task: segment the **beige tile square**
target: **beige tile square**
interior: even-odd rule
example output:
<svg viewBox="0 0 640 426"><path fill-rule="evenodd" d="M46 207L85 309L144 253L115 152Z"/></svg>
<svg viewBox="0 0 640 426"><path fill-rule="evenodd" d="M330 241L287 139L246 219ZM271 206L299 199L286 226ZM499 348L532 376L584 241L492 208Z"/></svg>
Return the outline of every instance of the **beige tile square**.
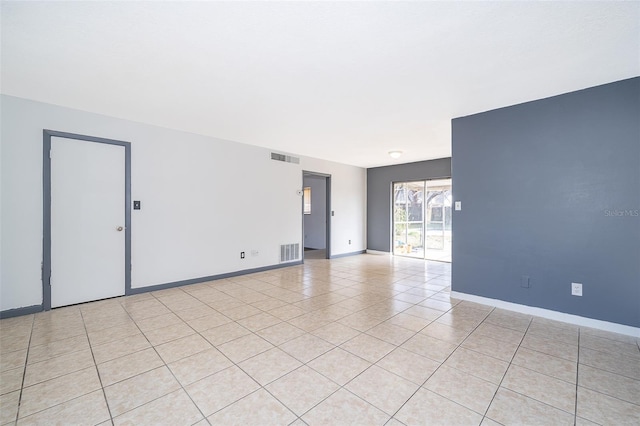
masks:
<svg viewBox="0 0 640 426"><path fill-rule="evenodd" d="M44 326L39 328L35 326L31 337L30 345L45 345L59 340L63 340L72 337L86 334L86 330L84 326L80 321L78 325L55 327Z"/></svg>
<svg viewBox="0 0 640 426"><path fill-rule="evenodd" d="M209 341L212 345L217 346L231 341L243 336L251 334L251 332L245 328L234 322L231 322L202 332L201 335Z"/></svg>
<svg viewBox="0 0 640 426"><path fill-rule="evenodd" d="M23 389L20 405L20 416L25 417L35 413L65 402L86 394L100 389L101 387L97 372L95 367L90 367L85 369L52 379Z"/></svg>
<svg viewBox="0 0 640 426"><path fill-rule="evenodd" d="M575 410L576 389L575 384L568 383L522 367L511 365L508 370L506 375L503 380L501 386L565 411L573 414Z"/></svg>
<svg viewBox="0 0 640 426"><path fill-rule="evenodd" d="M294 318L287 321L292 325L295 326L307 332L311 332L332 322L332 321L321 316L315 313L309 313Z"/></svg>
<svg viewBox="0 0 640 426"><path fill-rule="evenodd" d="M384 425L389 419L389 415L378 409L345 389L340 389L305 414L302 418L308 425L334 425L338 424L361 425Z"/></svg>
<svg viewBox="0 0 640 426"><path fill-rule="evenodd" d="M565 359L576 363L578 359L578 347L572 345L566 344L556 340L550 339L534 334L527 333L520 346L533 350L557 357Z"/></svg>
<svg viewBox="0 0 640 426"><path fill-rule="evenodd" d="M239 338L218 346L218 349L221 351L235 363L238 363L265 351L272 348L274 346L255 334L251 334Z"/></svg>
<svg viewBox="0 0 640 426"><path fill-rule="evenodd" d="M572 383L576 383L577 373L577 363L532 350L524 347L520 347L512 361L512 363L564 381Z"/></svg>
<svg viewBox="0 0 640 426"><path fill-rule="evenodd" d="M104 389L112 416L117 416L156 399L167 394L180 389L180 385L166 366L163 366L106 387Z"/></svg>
<svg viewBox="0 0 640 426"><path fill-rule="evenodd" d="M425 381L441 364L440 363L402 348L397 348L375 364L418 385L422 385Z"/></svg>
<svg viewBox="0 0 640 426"><path fill-rule="evenodd" d="M305 331L293 326L286 322L280 322L278 324L264 328L255 333L274 345L278 346L288 341L305 334Z"/></svg>
<svg viewBox="0 0 640 426"><path fill-rule="evenodd" d="M95 365L90 348L79 351L66 354L40 362L27 365L24 380L24 387L29 386L57 377Z"/></svg>
<svg viewBox="0 0 640 426"><path fill-rule="evenodd" d="M415 332L399 326L398 326L384 322L367 331L366 333L379 339L394 345L400 345L413 336Z"/></svg>
<svg viewBox="0 0 640 426"><path fill-rule="evenodd" d="M218 372L232 365L231 361L215 348L211 348L171 363L168 366L180 383L184 386L195 382L203 378Z"/></svg>
<svg viewBox="0 0 640 426"><path fill-rule="evenodd" d="M506 372L509 364L505 362L480 353L462 348L458 348L446 361L444 365L450 367L455 368L496 384L500 383Z"/></svg>
<svg viewBox="0 0 640 426"><path fill-rule="evenodd" d="M615 333L603 330L596 329L585 327L580 327L580 336L589 336L598 337L611 340L615 340L621 342L632 344L638 344L638 338L633 336L623 334ZM570 326L577 328L577 326Z"/></svg>
<svg viewBox="0 0 640 426"><path fill-rule="evenodd" d="M335 345L339 345L360 334L361 332L338 322L333 322L317 329L313 330L312 334L326 341Z"/></svg>
<svg viewBox="0 0 640 426"><path fill-rule="evenodd" d="M0 332L0 353L14 352L14 351L26 349L29 345L30 341L30 334L22 335L2 335Z"/></svg>
<svg viewBox="0 0 640 426"><path fill-rule="evenodd" d="M426 320L433 321L440 317L443 313L442 311L418 305L416 305L404 311L403 313L415 316L422 318Z"/></svg>
<svg viewBox="0 0 640 426"><path fill-rule="evenodd" d="M89 349L89 341L86 334L81 335L37 346L31 345L29 349L28 358L28 362L29 364L43 361L62 355L86 349Z"/></svg>
<svg viewBox="0 0 640 426"><path fill-rule="evenodd" d="M229 323L233 320L217 312L215 312L205 316L200 317L187 321L187 324L192 328L198 332L202 332L221 325Z"/></svg>
<svg viewBox="0 0 640 426"><path fill-rule="evenodd" d="M18 409L20 394L20 390L0 395L0 425L4 425L9 423L13 424L16 420Z"/></svg>
<svg viewBox="0 0 640 426"><path fill-rule="evenodd" d="M326 352L330 350L335 346L319 338L308 333L305 334L281 345L280 348L303 363L306 363Z"/></svg>
<svg viewBox="0 0 640 426"><path fill-rule="evenodd" d="M130 354L123 357L114 359L98 365L98 368L103 386L107 386L121 381L164 365L164 363L153 348L148 348L141 351Z"/></svg>
<svg viewBox="0 0 640 426"><path fill-rule="evenodd" d="M25 370L24 366L0 372L0 395L11 392L17 390L21 388Z"/></svg>
<svg viewBox="0 0 640 426"><path fill-rule="evenodd" d="M598 392L578 386L577 399L577 414L578 416L603 425L637 425L640 417L640 406L626 402Z"/></svg>
<svg viewBox="0 0 640 426"><path fill-rule="evenodd" d="M458 329L439 322L433 322L424 328L420 333L421 334L434 338L445 341L449 343L459 345L469 335L469 331L462 329Z"/></svg>
<svg viewBox="0 0 640 426"><path fill-rule="evenodd" d="M165 363L170 363L203 351L212 348L212 345L204 338L199 333L181 338L156 346L156 350Z"/></svg>
<svg viewBox="0 0 640 426"><path fill-rule="evenodd" d="M144 333L147 338L152 345L155 346L183 337L190 335L195 334L195 331L185 323L179 323L179 324L152 330Z"/></svg>
<svg viewBox="0 0 640 426"><path fill-rule="evenodd" d="M580 347L582 347L604 352L612 353L616 355L623 355L634 359L640 363L640 350L637 343L630 343L593 336L593 335L586 334L580 336Z"/></svg>
<svg viewBox="0 0 640 426"><path fill-rule="evenodd" d="M88 335L91 346L99 345L126 338L127 337L140 334L140 331L134 323L128 323L125 325L115 326L93 332L89 332Z"/></svg>
<svg viewBox="0 0 640 426"><path fill-rule="evenodd" d="M304 314L307 312L305 310L292 305L287 305L280 307L276 308L269 311L270 314L275 316L279 318L284 321L287 321L294 318Z"/></svg>
<svg viewBox="0 0 640 426"><path fill-rule="evenodd" d="M640 380L636 380L630 378L594 368L586 365L580 365L578 372L578 385L583 387L603 393L640 406Z"/></svg>
<svg viewBox="0 0 640 426"><path fill-rule="evenodd" d="M396 348L396 346L366 334L362 334L357 336L341 345L341 348L370 362L375 363Z"/></svg>
<svg viewBox="0 0 640 426"><path fill-rule="evenodd" d="M215 412L227 406L249 394L257 390L260 386L238 367L234 366L228 368L196 382L184 388L205 416L209 416Z"/></svg>
<svg viewBox="0 0 640 426"><path fill-rule="evenodd" d="M387 318L382 318L375 316L368 315L360 311L340 319L339 322L340 323L347 326L362 332L374 327L384 321Z"/></svg>
<svg viewBox="0 0 640 426"><path fill-rule="evenodd" d="M426 382L423 387L472 410L479 414L484 415L499 386L458 370L444 366L442 366Z"/></svg>
<svg viewBox="0 0 640 426"><path fill-rule="evenodd" d="M640 363L636 361L633 357L629 357L622 355L618 355L608 352L601 352L586 348L580 348L580 364L587 365L631 378L638 380L640 380Z"/></svg>
<svg viewBox="0 0 640 426"><path fill-rule="evenodd" d="M293 411L296 415L300 416L338 389L338 385L306 366L303 366L298 369L273 382L265 388L287 407Z"/></svg>
<svg viewBox="0 0 640 426"><path fill-rule="evenodd" d="M236 321L247 317L261 313L262 311L250 305L239 305L241 306L234 307L230 309L227 309L223 307L219 309L224 315Z"/></svg>
<svg viewBox="0 0 640 426"><path fill-rule="evenodd" d="M421 334L417 334L399 347L405 349L439 362L443 362L455 350L457 346L453 344L437 339Z"/></svg>
<svg viewBox="0 0 640 426"><path fill-rule="evenodd" d="M327 377L338 384L342 386L361 373L371 365L371 363L340 348L335 348L309 362L308 366Z"/></svg>
<svg viewBox="0 0 640 426"><path fill-rule="evenodd" d="M273 348L246 360L239 364L238 366L263 386L271 382L296 369L302 365L300 362L283 351L277 348Z"/></svg>
<svg viewBox="0 0 640 426"><path fill-rule="evenodd" d="M100 345L92 346L92 351L94 356L95 362L99 364L151 347L151 345L143 334L137 334L125 338Z"/></svg>
<svg viewBox="0 0 640 426"><path fill-rule="evenodd" d="M184 323L182 319L173 313L171 312L165 314L148 318L143 319L136 321L136 323L140 330L144 333L157 329L171 326Z"/></svg>
<svg viewBox="0 0 640 426"><path fill-rule="evenodd" d="M192 308L173 312L184 321L188 321L213 314L217 312L216 310L207 305L203 305L196 308Z"/></svg>
<svg viewBox="0 0 640 426"><path fill-rule="evenodd" d="M543 324L537 321L534 321L526 332L529 334L533 334L562 343L574 346L578 346L578 328L557 327L548 323Z"/></svg>
<svg viewBox="0 0 640 426"><path fill-rule="evenodd" d="M462 347L476 351L507 362L511 361L519 345L515 343L500 341L494 339L480 334L472 333L461 345Z"/></svg>
<svg viewBox="0 0 640 426"><path fill-rule="evenodd" d="M105 421L110 421L110 416L102 390L98 390L68 401L67 401L26 417L20 417L19 425L26 425L63 424L69 425L76 424L98 424Z"/></svg>
<svg viewBox="0 0 640 426"><path fill-rule="evenodd" d="M262 312L255 315L238 320L238 323L248 329L255 332L282 322L282 320L276 317L265 312Z"/></svg>
<svg viewBox="0 0 640 426"><path fill-rule="evenodd" d="M0 371L3 371L12 369L22 367L26 364L27 350L23 349L18 351L8 352L0 354Z"/></svg>
<svg viewBox="0 0 640 426"><path fill-rule="evenodd" d="M246 396L238 401L215 413L208 418L211 425L240 425L245 426L284 425L289 425L296 419L296 415L294 414L266 391L261 389Z"/></svg>
<svg viewBox="0 0 640 426"><path fill-rule="evenodd" d="M516 345L520 345L525 333L522 331L518 331L496 325L484 321L473 333L474 334L491 338L499 341Z"/></svg>
<svg viewBox="0 0 640 426"><path fill-rule="evenodd" d="M402 406L420 386L374 365L358 376L346 385L346 389L357 395L387 414L392 415Z"/></svg>
<svg viewBox="0 0 640 426"><path fill-rule="evenodd" d="M498 391L485 416L504 425L565 425L570 426L574 424L574 416L566 412L525 396L501 387Z"/></svg>
<svg viewBox="0 0 640 426"><path fill-rule="evenodd" d="M180 389L145 404L114 418L114 425L120 426L129 425L133 426L146 424L151 425L191 425L204 418L202 414L191 400L184 390Z"/></svg>
<svg viewBox="0 0 640 426"><path fill-rule="evenodd" d="M482 420L482 415L474 412L426 389L420 388L407 402L398 412L395 417L407 425L413 424L440 425L446 426L451 425L479 425Z"/></svg>

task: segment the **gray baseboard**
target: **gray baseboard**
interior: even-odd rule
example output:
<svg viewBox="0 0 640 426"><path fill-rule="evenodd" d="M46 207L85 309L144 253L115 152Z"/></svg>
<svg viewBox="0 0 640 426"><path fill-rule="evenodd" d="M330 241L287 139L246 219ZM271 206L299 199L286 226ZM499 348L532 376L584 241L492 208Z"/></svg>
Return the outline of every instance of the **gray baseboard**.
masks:
<svg viewBox="0 0 640 426"><path fill-rule="evenodd" d="M363 254L367 253L366 252L366 250L361 250L357 251L346 253L341 254L333 255L330 256L330 259L334 259L339 258L353 256Z"/></svg>
<svg viewBox="0 0 640 426"><path fill-rule="evenodd" d="M43 311L43 305L42 304L38 305L35 305L24 307L0 311L0 319L2 319L14 317L31 314Z"/></svg>
<svg viewBox="0 0 640 426"><path fill-rule="evenodd" d="M173 282L149 286L143 287L133 288L125 295L131 295L138 294L183 286L228 278L277 269L293 266L301 265L303 261L297 261L274 265L237 271L221 274Z"/></svg>

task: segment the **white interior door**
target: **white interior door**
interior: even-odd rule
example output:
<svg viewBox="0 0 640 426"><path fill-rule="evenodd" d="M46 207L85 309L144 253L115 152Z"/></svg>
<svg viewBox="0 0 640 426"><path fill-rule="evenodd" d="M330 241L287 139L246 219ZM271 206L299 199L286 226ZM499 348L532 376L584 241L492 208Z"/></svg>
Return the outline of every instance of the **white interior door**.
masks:
<svg viewBox="0 0 640 426"><path fill-rule="evenodd" d="M51 142L51 307L57 307L116 296L125 294L125 147L123 146L56 137L52 137Z"/></svg>

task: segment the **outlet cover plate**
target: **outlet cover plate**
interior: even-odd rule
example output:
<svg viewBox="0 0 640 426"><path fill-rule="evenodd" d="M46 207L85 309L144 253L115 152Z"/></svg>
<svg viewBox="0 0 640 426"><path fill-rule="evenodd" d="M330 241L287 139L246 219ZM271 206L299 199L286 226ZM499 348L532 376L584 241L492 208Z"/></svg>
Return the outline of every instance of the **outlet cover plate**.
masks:
<svg viewBox="0 0 640 426"><path fill-rule="evenodd" d="M582 296L582 284L580 283L571 283L571 294L574 296Z"/></svg>

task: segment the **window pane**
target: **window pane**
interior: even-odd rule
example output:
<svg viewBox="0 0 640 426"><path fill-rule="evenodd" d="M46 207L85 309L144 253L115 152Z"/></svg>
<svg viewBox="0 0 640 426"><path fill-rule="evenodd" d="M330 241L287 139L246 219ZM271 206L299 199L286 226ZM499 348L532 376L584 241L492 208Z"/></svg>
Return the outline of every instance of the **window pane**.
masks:
<svg viewBox="0 0 640 426"><path fill-rule="evenodd" d="M309 187L304 187L303 193L304 207L304 214L311 214L311 188Z"/></svg>

